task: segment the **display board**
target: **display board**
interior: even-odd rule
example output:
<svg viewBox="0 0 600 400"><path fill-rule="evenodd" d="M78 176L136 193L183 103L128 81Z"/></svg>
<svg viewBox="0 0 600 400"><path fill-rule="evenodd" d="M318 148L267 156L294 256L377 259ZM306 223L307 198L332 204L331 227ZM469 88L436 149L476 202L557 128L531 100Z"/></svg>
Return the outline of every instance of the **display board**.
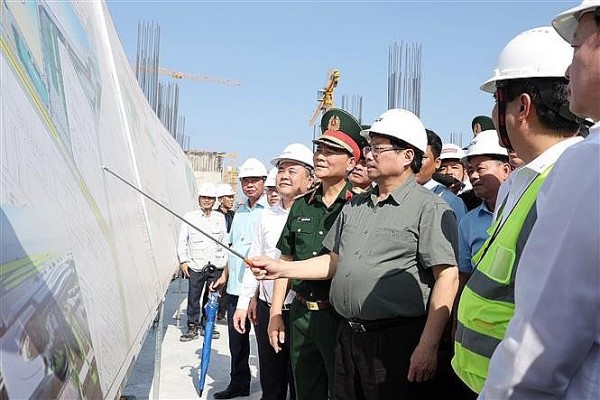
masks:
<svg viewBox="0 0 600 400"><path fill-rule="evenodd" d="M100 168L105 166L181 215L194 207L195 185L190 165L182 150L157 119L141 91L126 58L106 5L99 1L2 1L0 15L0 222L1 226L0 281L0 398L113 398L117 396L178 265L176 251L178 220Z"/></svg>

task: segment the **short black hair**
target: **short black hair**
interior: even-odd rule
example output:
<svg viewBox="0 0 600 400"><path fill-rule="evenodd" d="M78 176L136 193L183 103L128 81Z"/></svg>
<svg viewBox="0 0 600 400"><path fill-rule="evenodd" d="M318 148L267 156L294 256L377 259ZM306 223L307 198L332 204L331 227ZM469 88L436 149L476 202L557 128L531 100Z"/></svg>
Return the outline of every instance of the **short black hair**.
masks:
<svg viewBox="0 0 600 400"><path fill-rule="evenodd" d="M488 130L495 130L495 126L492 119L490 117L482 115L481 115L474 117L471 124L471 128L474 129L475 125L475 124L479 124L481 126L481 130L483 131Z"/></svg>
<svg viewBox="0 0 600 400"><path fill-rule="evenodd" d="M427 137L427 144L432 147L431 148L433 154L436 159L440 157L442 148L442 141L440 137L433 131L429 129L426 129Z"/></svg>
<svg viewBox="0 0 600 400"><path fill-rule="evenodd" d="M538 118L542 126L551 131L556 133L558 137L569 137L573 136L578 132L580 124L579 120L567 109L569 105L567 95L567 91L568 79L559 77L547 78L529 78L501 81L506 87L506 97L509 102L514 100L522 94L526 94L530 96L535 107Z"/></svg>
<svg viewBox="0 0 600 400"><path fill-rule="evenodd" d="M405 141L395 137L388 137L390 140L390 144L396 147L407 149L412 149L414 153L414 157L410 165L411 169L415 174L419 172L422 166L423 152L419 149Z"/></svg>
<svg viewBox="0 0 600 400"><path fill-rule="evenodd" d="M597 26L598 30L600 30L600 7L596 7L595 11L594 12L594 20Z"/></svg>

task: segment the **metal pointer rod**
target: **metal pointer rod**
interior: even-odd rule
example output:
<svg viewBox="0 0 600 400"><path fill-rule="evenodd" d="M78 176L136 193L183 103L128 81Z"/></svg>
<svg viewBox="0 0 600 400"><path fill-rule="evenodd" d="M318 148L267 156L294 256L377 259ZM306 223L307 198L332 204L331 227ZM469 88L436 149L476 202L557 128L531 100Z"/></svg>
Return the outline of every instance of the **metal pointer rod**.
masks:
<svg viewBox="0 0 600 400"><path fill-rule="evenodd" d="M120 180L124 183L144 196L168 212L193 228L211 240L231 253L244 261L249 267L254 267L252 261L245 257L240 253L232 249L228 246L217 240L210 235L199 228L167 207L144 192L105 166L101 166L101 168Z"/></svg>

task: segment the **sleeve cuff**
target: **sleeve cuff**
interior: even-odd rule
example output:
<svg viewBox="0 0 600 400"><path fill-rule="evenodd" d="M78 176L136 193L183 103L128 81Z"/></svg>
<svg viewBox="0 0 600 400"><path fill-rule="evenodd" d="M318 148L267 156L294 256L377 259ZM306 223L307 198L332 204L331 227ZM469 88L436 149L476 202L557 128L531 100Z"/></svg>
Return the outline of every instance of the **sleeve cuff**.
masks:
<svg viewBox="0 0 600 400"><path fill-rule="evenodd" d="M244 295L240 295L237 302L236 309L247 310L249 306L250 300L250 298Z"/></svg>

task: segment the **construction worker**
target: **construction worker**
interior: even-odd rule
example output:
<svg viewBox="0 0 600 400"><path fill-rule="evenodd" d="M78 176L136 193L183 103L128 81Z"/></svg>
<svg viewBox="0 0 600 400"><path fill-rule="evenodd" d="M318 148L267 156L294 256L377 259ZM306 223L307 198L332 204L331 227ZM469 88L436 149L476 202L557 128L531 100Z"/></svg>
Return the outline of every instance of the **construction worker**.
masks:
<svg viewBox="0 0 600 400"><path fill-rule="evenodd" d="M235 192L231 185L227 183L221 183L217 185L217 197L219 201L219 205L216 210L224 215L228 234L229 234L235 213L233 208L234 204ZM219 290L220 295L219 302L219 306L217 314L216 323L220 325L227 325L226 311L227 299L226 301L227 294L223 286ZM206 304L207 297L206 294L203 298L203 304Z"/></svg>
<svg viewBox="0 0 600 400"><path fill-rule="evenodd" d="M474 136L476 136L480 133L486 130L491 130L495 129L494 123L492 119L487 116L479 115L474 118L471 123L472 131Z"/></svg>
<svg viewBox="0 0 600 400"><path fill-rule="evenodd" d="M217 278L221 275L227 260L227 254L224 249L187 224L183 222L180 229L178 247L177 251L183 275L189 279L187 307L187 332L180 337L181 341L186 342L198 338L199 330L203 336L206 319L204 310L202 307L202 319L198 320L201 313L200 300L201 294L209 277L209 269L211 265L217 268ZM216 186L210 183L202 183L199 188L198 195L200 210L195 210L185 214L184 218L210 235L215 239L221 242L225 242L226 232L225 219L222 214L213 211L212 209L216 201ZM212 338L219 338L219 332L215 330Z"/></svg>
<svg viewBox="0 0 600 400"><path fill-rule="evenodd" d="M321 118L322 135L312 142L317 145L313 157L316 178L320 180L319 186L297 199L292 206L277 246L281 253L281 260L303 260L326 253L322 241L344 205L352 196L351 185L345 181L346 174L353 169L357 160L362 156L359 144L366 143L360 137L361 126L353 116L341 109L329 109ZM291 356L297 399L305 400L333 398L334 358L335 340L340 320L339 316L328 302L331 280L292 280L282 279L275 282L270 314L272 319L268 329L271 346L276 350L290 338L290 332L286 332L278 317L282 312L289 282L296 293L290 309L291 341Z"/></svg>
<svg viewBox="0 0 600 400"><path fill-rule="evenodd" d="M267 203L271 206L275 205L279 202L280 198L278 193L276 184L277 168L275 167L268 172L267 177L265 181L265 185L267 197Z"/></svg>
<svg viewBox="0 0 600 400"><path fill-rule="evenodd" d="M233 209L234 204L235 192L230 184L225 183L221 183L217 185L217 195L219 202L219 206L216 210L221 213L225 216L227 231L229 234L235 212Z"/></svg>
<svg viewBox="0 0 600 400"><path fill-rule="evenodd" d="M515 150L526 163L512 174L507 198L497 200L498 217L490 229L490 237L472 260L476 266L463 291L459 301L454 358L451 362L457 375L475 392L480 392L486 378L490 359L494 350L502 339L514 311L514 281L521 253L536 219L536 199L540 188L558 157L567 148L582 139L574 137L578 132L580 123L576 117L568 111L567 84L564 74L574 51L549 26L524 31L508 43L501 53L493 76L482 85L482 90L495 94L496 104L493 110L493 116L503 146Z"/></svg>
<svg viewBox="0 0 600 400"><path fill-rule="evenodd" d="M457 145L452 143L442 144L442 146L439 158L440 164L436 172L443 175L451 176L455 179L450 186L446 186L455 194L458 195L472 188L467 175L465 166L462 161L465 155L464 149Z"/></svg>
<svg viewBox="0 0 600 400"><path fill-rule="evenodd" d="M234 317L234 327L242 334L244 330L246 317L250 317L251 308L256 304L257 316L255 327L259 359L259 371L263 400L286 400L289 386L290 400L295 399L295 392L288 342L280 344L278 350L271 347L267 330L270 320L285 327L285 331L290 332L289 317L289 309L295 294L293 290L288 293L281 314L270 316L270 309L273 296L273 283L265 281L258 282L248 268L244 274L243 287ZM314 168L312 151L303 144L294 143L285 147L283 151L271 161L277 171L277 184L280 200L274 205L264 211L258 223L255 235L248 256L250 257L264 255L277 259L281 253L276 246L295 198L307 192L313 181Z"/></svg>
<svg viewBox="0 0 600 400"><path fill-rule="evenodd" d="M436 373L437 349L452 306L458 285L455 251L457 243L456 217L445 201L416 183L414 172L420 169L420 161L427 148L427 137L424 126L415 115L406 110L392 109L382 114L364 134L370 136L370 146L364 148L369 175L377 185L369 192L353 197L338 217L323 243L329 252L303 261L287 262L259 258L253 271L258 278L299 277L313 280L333 278L331 285L330 302L343 319L336 343L335 399L355 399L428 398L432 384L427 383Z"/></svg>
<svg viewBox="0 0 600 400"><path fill-rule="evenodd" d="M250 348L249 337L250 323L246 321L245 333L241 334L234 328L233 319L241 289L246 263L238 257L230 257L222 276L213 284L213 288L218 289L226 283L229 344L231 359L230 382L227 388L214 394L214 399L228 399L236 397L249 395L251 377L249 365L249 358ZM268 207L264 193L264 184L267 174L264 164L255 158L249 158L242 163L238 174L243 192L247 199L236 211L231 227L230 238L231 248L246 257L253 239L257 223L265 208Z"/></svg>
<svg viewBox="0 0 600 400"><path fill-rule="evenodd" d="M597 247L600 242L599 189L600 176L600 1L585 0L580 5L559 14L553 21L554 28L574 49L572 61L567 70L569 109L577 115L595 122L585 140L567 149L560 157L539 193L537 204L537 220L521 256L515 284L515 314L502 341L491 359L488 378L481 394L482 399L514 398L541 399L559 398L568 399L596 399L600 397L600 268L600 254Z"/></svg>
<svg viewBox="0 0 600 400"><path fill-rule="evenodd" d="M415 177L417 182L444 199L450 206L454 212L459 222L463 216L467 213L467 209L463 201L445 186L433 179L433 176L441 165L440 157L442 148L442 142L439 136L432 130L426 129L427 139L427 149L423 156L421 169L416 173Z"/></svg>
<svg viewBox="0 0 600 400"><path fill-rule="evenodd" d="M488 130L480 133L472 140L463 159L467 166L467 172L473 186L474 195L483 200L480 206L469 212L461 221L459 225L459 257L458 261L459 275L462 288L475 267L471 259L479 250L488 237L488 230L492 223L497 196L500 185L507 179L512 169L508 163L508 151L500 145L497 133L493 130Z"/></svg>

